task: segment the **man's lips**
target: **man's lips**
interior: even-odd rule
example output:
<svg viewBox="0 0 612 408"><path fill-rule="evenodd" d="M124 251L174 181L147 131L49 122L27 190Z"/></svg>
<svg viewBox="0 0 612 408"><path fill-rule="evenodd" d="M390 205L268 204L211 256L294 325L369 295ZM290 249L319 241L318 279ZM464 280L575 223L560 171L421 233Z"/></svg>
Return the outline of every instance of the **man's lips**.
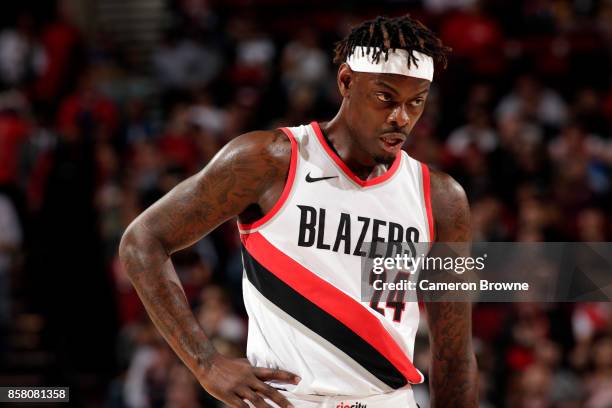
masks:
<svg viewBox="0 0 612 408"><path fill-rule="evenodd" d="M385 133L379 138L386 144L392 146L394 146L398 144L403 144L406 139L406 137L403 133L395 132L387 132L389 133Z"/></svg>
<svg viewBox="0 0 612 408"><path fill-rule="evenodd" d="M392 154L397 154L401 149L406 138L403 133L389 132L390 133L385 133L380 136L381 143L384 150Z"/></svg>

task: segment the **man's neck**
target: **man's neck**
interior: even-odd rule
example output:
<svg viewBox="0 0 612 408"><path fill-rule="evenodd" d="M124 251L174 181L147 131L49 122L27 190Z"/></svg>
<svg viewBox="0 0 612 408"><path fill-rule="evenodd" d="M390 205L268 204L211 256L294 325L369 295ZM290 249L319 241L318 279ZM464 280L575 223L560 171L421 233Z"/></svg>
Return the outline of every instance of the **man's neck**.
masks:
<svg viewBox="0 0 612 408"><path fill-rule="evenodd" d="M387 170L386 166L378 164L369 154L364 151L355 143L355 139L352 137L350 129L345 120L341 109L336 116L328 122L322 122L320 125L322 133L328 144L353 173L363 180L367 180L381 175Z"/></svg>

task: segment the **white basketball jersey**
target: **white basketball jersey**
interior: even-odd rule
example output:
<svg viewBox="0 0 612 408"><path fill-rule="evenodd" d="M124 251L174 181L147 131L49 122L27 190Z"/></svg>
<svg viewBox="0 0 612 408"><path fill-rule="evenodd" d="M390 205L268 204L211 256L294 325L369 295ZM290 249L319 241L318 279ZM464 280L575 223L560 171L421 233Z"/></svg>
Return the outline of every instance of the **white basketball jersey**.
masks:
<svg viewBox="0 0 612 408"><path fill-rule="evenodd" d="M316 122L307 125L282 129L291 141L292 155L288 178L280 199L268 214L252 224L239 224L243 249L244 276L243 281L244 301L249 317L247 356L253 365L287 370L302 377L299 385L277 384L294 395L345 396L369 396L393 392L423 381L423 376L412 364L414 340L419 320L419 308L416 302L404 303L402 308L361 301L361 258L367 255L368 242L433 242L433 222L429 197L429 173L426 166L401 152L384 174L366 181L355 176L328 144Z"/></svg>

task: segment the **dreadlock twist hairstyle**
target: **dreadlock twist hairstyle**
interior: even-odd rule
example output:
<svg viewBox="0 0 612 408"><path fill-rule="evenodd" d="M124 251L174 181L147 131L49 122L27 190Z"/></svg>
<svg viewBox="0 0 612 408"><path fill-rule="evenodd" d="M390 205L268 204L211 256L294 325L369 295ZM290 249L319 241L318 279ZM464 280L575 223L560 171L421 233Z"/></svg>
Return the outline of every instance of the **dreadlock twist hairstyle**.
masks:
<svg viewBox="0 0 612 408"><path fill-rule="evenodd" d="M416 61L412 51L417 51L432 57L435 62L446 69L447 63L447 55L452 49L444 45L440 39L429 29L417 20L407 15L393 18L380 16L375 19L366 21L356 27L342 40L335 44L333 63L340 64L345 62L348 56L352 54L358 46L378 48L372 51L372 58L374 62L378 63L382 54L387 61L388 51L394 49L403 49L409 52L408 67Z"/></svg>

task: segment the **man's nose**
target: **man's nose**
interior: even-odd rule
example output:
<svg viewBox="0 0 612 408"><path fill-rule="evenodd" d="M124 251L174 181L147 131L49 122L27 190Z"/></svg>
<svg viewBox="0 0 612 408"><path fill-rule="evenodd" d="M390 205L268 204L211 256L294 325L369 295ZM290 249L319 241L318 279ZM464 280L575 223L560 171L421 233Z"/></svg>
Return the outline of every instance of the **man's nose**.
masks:
<svg viewBox="0 0 612 408"><path fill-rule="evenodd" d="M394 125L399 128L403 128L404 126L408 125L410 121L410 117L407 110L403 104L395 107L392 111L388 118L388 122Z"/></svg>

